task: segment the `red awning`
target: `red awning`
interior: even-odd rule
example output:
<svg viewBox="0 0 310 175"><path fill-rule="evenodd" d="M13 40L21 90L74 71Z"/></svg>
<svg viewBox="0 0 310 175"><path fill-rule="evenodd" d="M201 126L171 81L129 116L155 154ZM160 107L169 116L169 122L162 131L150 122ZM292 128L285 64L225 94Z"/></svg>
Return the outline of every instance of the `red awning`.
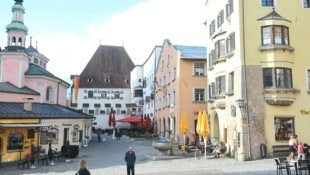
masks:
<svg viewBox="0 0 310 175"><path fill-rule="evenodd" d="M124 118L123 118L116 121L117 122L132 123L140 123L141 121L141 117L135 116L129 116Z"/></svg>

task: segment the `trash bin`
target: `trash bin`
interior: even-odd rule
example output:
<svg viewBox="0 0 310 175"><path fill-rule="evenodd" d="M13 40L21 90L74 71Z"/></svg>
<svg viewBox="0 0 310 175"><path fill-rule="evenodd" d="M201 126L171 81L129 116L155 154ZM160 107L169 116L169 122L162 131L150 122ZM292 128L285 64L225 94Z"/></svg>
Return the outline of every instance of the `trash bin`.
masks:
<svg viewBox="0 0 310 175"><path fill-rule="evenodd" d="M261 143L263 144L260 144L260 152L261 158L265 158L267 155L267 150L265 149L267 149L265 144Z"/></svg>

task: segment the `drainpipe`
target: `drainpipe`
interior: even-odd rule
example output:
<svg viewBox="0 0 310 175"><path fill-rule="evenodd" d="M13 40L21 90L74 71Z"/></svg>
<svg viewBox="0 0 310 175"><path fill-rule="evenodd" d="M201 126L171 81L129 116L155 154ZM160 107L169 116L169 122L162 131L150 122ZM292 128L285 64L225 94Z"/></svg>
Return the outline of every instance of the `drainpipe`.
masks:
<svg viewBox="0 0 310 175"><path fill-rule="evenodd" d="M58 81L57 92L57 96L56 103L59 104L59 87L62 81L60 81L59 83Z"/></svg>
<svg viewBox="0 0 310 175"><path fill-rule="evenodd" d="M244 67L243 76L243 82L245 82L245 99L247 104L246 111L247 122L248 138L248 146L249 144L248 151L248 159L251 160L252 160L252 153L251 136L249 113L248 100L248 95L247 88L248 90L247 81L247 73L246 64L245 53L246 55L245 49L246 45L245 44L245 20L244 13L245 15L244 8L244 0L242 0L242 25L243 33L242 31L243 40L242 38L243 49L242 54L243 52L243 63Z"/></svg>

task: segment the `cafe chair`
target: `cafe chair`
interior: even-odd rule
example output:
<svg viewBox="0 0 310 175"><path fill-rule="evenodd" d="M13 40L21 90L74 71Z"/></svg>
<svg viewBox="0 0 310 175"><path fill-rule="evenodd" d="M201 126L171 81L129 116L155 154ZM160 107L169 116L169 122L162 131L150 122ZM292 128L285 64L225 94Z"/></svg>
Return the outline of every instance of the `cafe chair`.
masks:
<svg viewBox="0 0 310 175"><path fill-rule="evenodd" d="M281 163L279 159L274 159L276 163L277 169L277 175L283 175L283 170L286 170L287 174L289 175L291 174L290 167L290 166L287 161L285 161L287 162L283 161Z"/></svg>
<svg viewBox="0 0 310 175"><path fill-rule="evenodd" d="M298 174L302 175L304 173L306 175L310 175L310 169L309 160L298 160L297 164L298 170Z"/></svg>

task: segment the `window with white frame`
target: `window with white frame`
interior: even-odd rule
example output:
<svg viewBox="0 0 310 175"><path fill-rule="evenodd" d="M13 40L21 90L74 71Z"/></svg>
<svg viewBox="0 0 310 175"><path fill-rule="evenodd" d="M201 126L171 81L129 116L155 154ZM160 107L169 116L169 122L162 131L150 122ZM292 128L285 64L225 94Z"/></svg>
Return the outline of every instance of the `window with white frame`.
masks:
<svg viewBox="0 0 310 175"><path fill-rule="evenodd" d="M48 86L46 90L46 101L47 101L51 102L53 99L53 88L50 86Z"/></svg>
<svg viewBox="0 0 310 175"><path fill-rule="evenodd" d="M194 94L195 98L194 101L197 102L204 102L205 96L205 89L201 88L198 88L194 89Z"/></svg>
<svg viewBox="0 0 310 175"><path fill-rule="evenodd" d="M303 8L310 8L310 0L303 0Z"/></svg>
<svg viewBox="0 0 310 175"><path fill-rule="evenodd" d="M99 115L100 113L100 108L95 108L95 115Z"/></svg>
<svg viewBox="0 0 310 175"><path fill-rule="evenodd" d="M219 58L224 56L225 54L225 40L223 39L219 40L215 43L216 58Z"/></svg>
<svg viewBox="0 0 310 175"><path fill-rule="evenodd" d="M263 26L262 29L262 45L268 45L272 44L279 45L289 45L289 31L288 27L284 26L275 25L272 25L268 26Z"/></svg>
<svg viewBox="0 0 310 175"><path fill-rule="evenodd" d="M228 74L228 91L229 93L233 93L234 91L234 72L232 72Z"/></svg>
<svg viewBox="0 0 310 175"><path fill-rule="evenodd" d="M275 4L274 0L261 0L261 6L264 7L274 7L275 5Z"/></svg>
<svg viewBox="0 0 310 175"><path fill-rule="evenodd" d="M210 51L209 56L209 67L212 67L215 63L216 58L215 57L215 50L214 49Z"/></svg>
<svg viewBox="0 0 310 175"><path fill-rule="evenodd" d="M289 68L282 68L274 67L272 68L265 68L264 67L263 72L264 88L284 88L291 89L292 87L292 76L291 69Z"/></svg>
<svg viewBox="0 0 310 175"><path fill-rule="evenodd" d="M115 99L120 99L120 92L119 91L115 91L114 96Z"/></svg>
<svg viewBox="0 0 310 175"><path fill-rule="evenodd" d="M230 34L229 35L226 40L226 52L229 53L230 53L235 50L235 32L233 32Z"/></svg>
<svg viewBox="0 0 310 175"><path fill-rule="evenodd" d="M226 5L226 17L229 17L232 13L234 11L233 4L233 0L229 0L227 4Z"/></svg>
<svg viewBox="0 0 310 175"><path fill-rule="evenodd" d="M204 63L194 63L194 75L197 76L204 76L205 74L205 68Z"/></svg>
<svg viewBox="0 0 310 175"><path fill-rule="evenodd" d="M216 97L215 84L213 81L211 84L210 82L208 89L209 87L209 99L214 99Z"/></svg>
<svg viewBox="0 0 310 175"><path fill-rule="evenodd" d="M88 98L93 98L94 94L93 96L93 91L89 90L91 91L88 91Z"/></svg>
<svg viewBox="0 0 310 175"><path fill-rule="evenodd" d="M215 20L212 20L209 26L210 37L215 31Z"/></svg>
<svg viewBox="0 0 310 175"><path fill-rule="evenodd" d="M224 22L224 10L221 10L218 15L217 18L217 27L219 28Z"/></svg>
<svg viewBox="0 0 310 175"><path fill-rule="evenodd" d="M225 83L225 76L218 76L220 77L216 77L216 94L219 95L224 95L225 93L226 88Z"/></svg>

